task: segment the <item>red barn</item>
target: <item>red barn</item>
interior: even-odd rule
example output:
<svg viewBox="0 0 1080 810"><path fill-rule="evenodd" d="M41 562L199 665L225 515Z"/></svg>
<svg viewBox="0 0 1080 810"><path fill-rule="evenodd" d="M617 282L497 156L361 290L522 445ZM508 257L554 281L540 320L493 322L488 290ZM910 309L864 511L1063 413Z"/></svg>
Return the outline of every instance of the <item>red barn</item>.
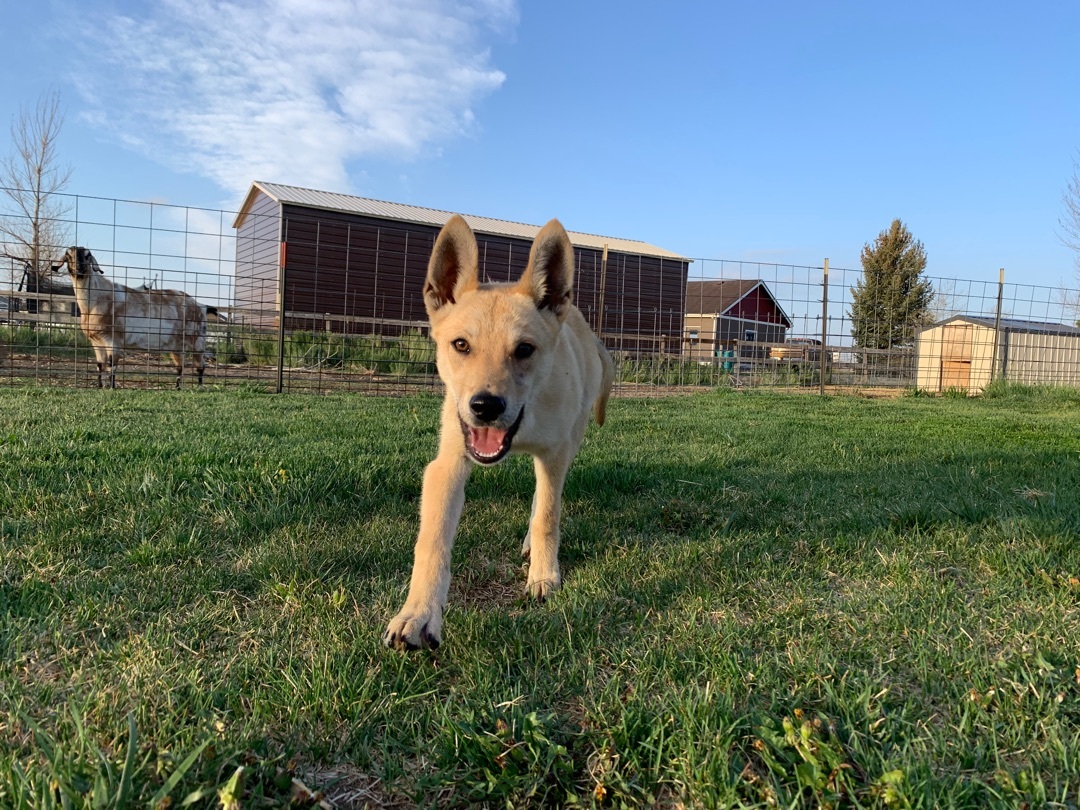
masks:
<svg viewBox="0 0 1080 810"><path fill-rule="evenodd" d="M684 345L687 356L699 359L717 358L719 352L733 348L735 341L748 341L764 343L782 343L792 323L763 280L728 280L692 281L687 283Z"/></svg>

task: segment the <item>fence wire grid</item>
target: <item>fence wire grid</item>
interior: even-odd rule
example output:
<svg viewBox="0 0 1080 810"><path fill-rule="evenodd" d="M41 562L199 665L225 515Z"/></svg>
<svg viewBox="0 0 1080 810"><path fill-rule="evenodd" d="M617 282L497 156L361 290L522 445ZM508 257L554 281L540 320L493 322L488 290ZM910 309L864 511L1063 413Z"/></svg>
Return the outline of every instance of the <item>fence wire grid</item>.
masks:
<svg viewBox="0 0 1080 810"><path fill-rule="evenodd" d="M97 331L125 345L116 376L118 387L166 388L177 384L175 353L185 368L182 386L194 385L198 351L206 350L205 386L273 391L400 393L440 390L422 301L416 288L389 267L426 265L423 245L402 246L391 237L394 223L377 232L372 262L335 254L325 243L282 242L275 220L268 218L262 236L238 238L236 212L72 195L64 198L69 215L50 227L65 243L43 246L37 268L14 243L4 243L0 265L0 385L98 386L100 378L94 338L80 325L80 300L90 300ZM1080 290L1014 283L990 269L985 280L926 277L935 290L929 310L898 345L859 346L853 341L852 290L863 274L857 269L692 258L678 299L648 309L630 306L624 290L651 280L609 278L606 288L581 307L614 356L618 370L616 394L648 395L721 386L978 392L996 378L1032 384L1080 385ZM70 245L88 247L100 267L94 299L78 299L75 280L60 260ZM321 273L288 279L286 249L319 255ZM198 315L168 316L160 304L165 290L181 291L196 301ZM17 215L2 214L8 228L20 226ZM183 338L204 333L201 344Z"/></svg>

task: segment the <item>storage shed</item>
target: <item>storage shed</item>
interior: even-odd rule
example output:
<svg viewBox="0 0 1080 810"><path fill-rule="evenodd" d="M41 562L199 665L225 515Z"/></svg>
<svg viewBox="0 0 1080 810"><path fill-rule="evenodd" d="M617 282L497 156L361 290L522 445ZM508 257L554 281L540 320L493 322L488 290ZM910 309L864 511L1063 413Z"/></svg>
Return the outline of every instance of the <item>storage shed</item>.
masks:
<svg viewBox="0 0 1080 810"><path fill-rule="evenodd" d="M450 212L264 182L254 182L237 216L235 313L256 329L274 327L283 312L287 329L394 335L412 329L427 329L421 290L434 240ZM610 348L634 353L677 352L683 332L684 299L689 258L640 241L569 232L575 255L575 302ZM464 215L478 238L481 278L492 281L514 280L521 275L539 226Z"/></svg>
<svg viewBox="0 0 1080 810"><path fill-rule="evenodd" d="M1080 328L1071 325L1002 318L999 325L993 316L959 315L921 329L916 333L916 384L919 389L931 392L958 389L974 393L981 391L994 379L1004 379L1015 383L1080 386Z"/></svg>
<svg viewBox="0 0 1080 810"><path fill-rule="evenodd" d="M731 348L735 341L767 343L782 343L792 322L763 280L726 279L689 281L687 285L684 345L684 355L701 360L715 358L723 351Z"/></svg>

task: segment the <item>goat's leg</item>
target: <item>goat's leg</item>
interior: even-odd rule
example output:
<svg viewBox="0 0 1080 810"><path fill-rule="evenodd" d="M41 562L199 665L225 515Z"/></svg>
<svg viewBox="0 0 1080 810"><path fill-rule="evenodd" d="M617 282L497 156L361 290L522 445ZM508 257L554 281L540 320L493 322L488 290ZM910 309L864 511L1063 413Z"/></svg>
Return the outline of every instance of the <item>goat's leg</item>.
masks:
<svg viewBox="0 0 1080 810"><path fill-rule="evenodd" d="M117 359L115 353L109 352L107 360L107 364L109 369L110 387L112 389L116 389L116 373Z"/></svg>
<svg viewBox="0 0 1080 810"><path fill-rule="evenodd" d="M94 350L98 375L97 376L97 386L99 389L103 388L103 377L108 357L108 350L103 346L94 346Z"/></svg>
<svg viewBox="0 0 1080 810"><path fill-rule="evenodd" d="M176 367L176 374L175 387L178 391L181 387L181 383L184 365L183 355L176 353L172 353L171 355Z"/></svg>
<svg viewBox="0 0 1080 810"><path fill-rule="evenodd" d="M204 373L207 365L206 355L202 353L197 353L195 357L195 361L197 373L197 383L199 387L203 386Z"/></svg>

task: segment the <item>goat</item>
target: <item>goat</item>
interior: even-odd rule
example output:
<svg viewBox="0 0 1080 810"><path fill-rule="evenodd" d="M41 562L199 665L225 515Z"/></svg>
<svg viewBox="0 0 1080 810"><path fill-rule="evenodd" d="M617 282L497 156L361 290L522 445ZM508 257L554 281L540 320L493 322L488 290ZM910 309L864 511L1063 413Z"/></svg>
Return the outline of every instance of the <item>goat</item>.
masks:
<svg viewBox="0 0 1080 810"><path fill-rule="evenodd" d="M134 289L109 280L90 251L83 247L69 247L63 259L72 280L79 313L80 327L94 349L98 372L98 387L103 388L103 372L108 368L110 388L116 388L116 369L125 348L155 353L170 353L176 367L176 387L180 388L185 355L191 354L198 376L198 385L202 386L207 359L206 342L207 313L217 315L213 307L204 308L192 297L183 291Z"/></svg>

